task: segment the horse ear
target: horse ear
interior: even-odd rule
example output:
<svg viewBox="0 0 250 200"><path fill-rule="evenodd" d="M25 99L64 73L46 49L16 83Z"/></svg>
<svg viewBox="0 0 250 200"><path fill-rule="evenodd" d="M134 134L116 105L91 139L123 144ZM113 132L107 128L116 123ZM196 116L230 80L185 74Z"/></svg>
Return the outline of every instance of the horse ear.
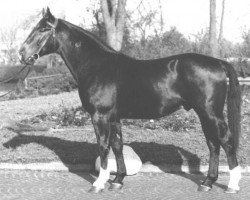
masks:
<svg viewBox="0 0 250 200"><path fill-rule="evenodd" d="M46 10L47 15L52 15L50 11L50 8L48 6Z"/></svg>
<svg viewBox="0 0 250 200"><path fill-rule="evenodd" d="M52 15L50 10L48 6L46 9L46 12L44 8L43 10L43 17L49 20L51 19L54 20L54 16Z"/></svg>

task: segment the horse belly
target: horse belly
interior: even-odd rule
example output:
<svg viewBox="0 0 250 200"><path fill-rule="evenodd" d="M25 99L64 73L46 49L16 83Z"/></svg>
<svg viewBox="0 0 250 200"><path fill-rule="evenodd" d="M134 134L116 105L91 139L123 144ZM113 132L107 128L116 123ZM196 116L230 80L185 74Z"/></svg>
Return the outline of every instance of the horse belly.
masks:
<svg viewBox="0 0 250 200"><path fill-rule="evenodd" d="M148 97L137 101L136 100L132 101L129 100L121 106L119 106L118 111L120 118L141 119L153 119L162 117L170 114L174 112L180 108L181 104L181 103L180 99L173 99L157 100L152 99L152 97Z"/></svg>

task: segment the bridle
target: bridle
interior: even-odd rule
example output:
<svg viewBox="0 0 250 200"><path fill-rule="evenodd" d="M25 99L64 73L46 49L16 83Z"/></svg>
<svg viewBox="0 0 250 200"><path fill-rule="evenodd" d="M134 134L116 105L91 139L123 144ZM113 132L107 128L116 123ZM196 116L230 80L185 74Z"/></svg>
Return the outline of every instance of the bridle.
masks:
<svg viewBox="0 0 250 200"><path fill-rule="evenodd" d="M46 21L46 23L52 28L44 28L40 30L42 32L49 31L49 33L45 39L41 42L39 43L39 47L37 51L31 56L27 58L25 62L27 61L27 63L31 60L35 60L39 59L40 55L39 55L42 49L50 38L51 38L51 35L54 39L54 44L55 42L55 30L58 24L58 20L56 17L55 20L54 24L50 22Z"/></svg>

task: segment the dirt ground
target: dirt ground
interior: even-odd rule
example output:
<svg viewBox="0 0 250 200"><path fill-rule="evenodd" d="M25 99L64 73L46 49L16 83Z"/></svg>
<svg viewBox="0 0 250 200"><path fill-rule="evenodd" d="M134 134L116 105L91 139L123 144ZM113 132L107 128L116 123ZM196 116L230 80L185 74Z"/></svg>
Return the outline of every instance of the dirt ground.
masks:
<svg viewBox="0 0 250 200"><path fill-rule="evenodd" d="M52 111L56 112L66 108L76 108L81 106L77 91L73 92L27 99L23 99L8 101L4 101L0 102L0 130L1 135L0 144L0 162L22 163L39 162L46 162L60 160L65 163L93 163L97 155L97 149L94 131L90 122L83 127L64 127L60 129L48 129L55 126L52 122L46 121L39 125L49 128L45 131L35 131L20 133L16 133L5 128L20 120L28 119L45 112L48 113ZM198 165L207 163L209 157L207 145L199 124L197 124L196 130L191 130L178 132L168 131L161 129L152 130L131 125L123 126L123 135L125 143L131 145L141 158L143 162L177 164ZM244 165L250 165L250 139L249 135L250 131L250 102L248 96L243 99L242 126L241 144L239 151L239 161ZM226 157L222 150L220 163L226 163Z"/></svg>

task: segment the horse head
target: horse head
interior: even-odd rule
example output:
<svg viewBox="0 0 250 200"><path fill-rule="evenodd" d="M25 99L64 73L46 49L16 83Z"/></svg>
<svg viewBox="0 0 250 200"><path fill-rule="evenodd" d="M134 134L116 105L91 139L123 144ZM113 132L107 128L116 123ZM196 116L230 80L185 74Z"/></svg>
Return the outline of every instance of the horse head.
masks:
<svg viewBox="0 0 250 200"><path fill-rule="evenodd" d="M54 53L58 48L58 43L55 37L56 33L56 29L58 24L58 19L54 17L51 13L49 8L47 8L45 12L44 8L42 12L43 16L42 18L31 32L25 41L22 45L19 51L19 58L21 62L21 63L28 64L32 64L40 57L47 54Z"/></svg>

